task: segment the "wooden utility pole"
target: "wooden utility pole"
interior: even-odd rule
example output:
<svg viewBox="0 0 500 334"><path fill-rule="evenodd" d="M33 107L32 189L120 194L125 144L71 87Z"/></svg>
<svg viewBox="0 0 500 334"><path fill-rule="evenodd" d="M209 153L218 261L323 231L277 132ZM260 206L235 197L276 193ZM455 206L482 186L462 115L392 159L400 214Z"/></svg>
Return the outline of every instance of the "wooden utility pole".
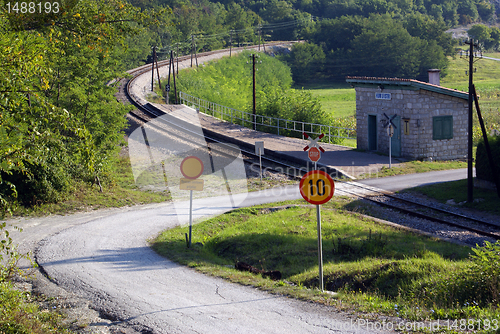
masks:
<svg viewBox="0 0 500 334"><path fill-rule="evenodd" d="M252 64L253 70L253 129L256 130L257 130L256 123L256 70L255 66L256 62L256 55L254 54L252 54L252 58L253 66Z"/></svg>
<svg viewBox="0 0 500 334"><path fill-rule="evenodd" d="M167 84L165 89L166 95L166 103L169 104L170 83L171 72L173 64L172 52L174 51L171 51L169 62L169 68ZM174 78L175 76L175 68L174 70Z"/></svg>
<svg viewBox="0 0 500 334"><path fill-rule="evenodd" d="M178 77L179 65L179 43L176 43L177 47L176 60L177 58L177 75ZM175 82L175 77L174 80ZM174 72L175 74L175 71Z"/></svg>
<svg viewBox="0 0 500 334"><path fill-rule="evenodd" d="M171 58L170 62L172 63L173 72L174 74L173 76L174 88L175 104L178 104L177 93L176 86L176 82L175 69L173 59L173 54L171 51ZM179 69L178 66L178 57L177 59L177 74Z"/></svg>
<svg viewBox="0 0 500 334"><path fill-rule="evenodd" d="M473 92L473 73L474 51L474 46L478 46L475 44L473 39L469 39L471 40L464 42L470 46L469 55L469 86L468 107L469 111L468 118L468 152L467 157L468 169L467 173L468 177L468 181L467 202L473 202L473 99L474 101Z"/></svg>
<svg viewBox="0 0 500 334"><path fill-rule="evenodd" d="M230 58L232 54L232 36L233 30L230 30Z"/></svg>
<svg viewBox="0 0 500 334"><path fill-rule="evenodd" d="M153 48L152 59L152 74L151 91L155 90L154 89L154 72L155 60L154 62L155 54L155 47L156 49L155 45Z"/></svg>
<svg viewBox="0 0 500 334"><path fill-rule="evenodd" d="M191 61L191 67L193 67L193 54L194 52L196 63L196 67L198 67L197 55L196 52L196 46L194 38L194 35L191 35L192 39L192 44Z"/></svg>
<svg viewBox="0 0 500 334"><path fill-rule="evenodd" d="M156 64L156 66L158 81L160 89L161 91L162 89L161 82L159 72L159 68L157 60L156 48L155 46L154 53L154 61Z"/></svg>

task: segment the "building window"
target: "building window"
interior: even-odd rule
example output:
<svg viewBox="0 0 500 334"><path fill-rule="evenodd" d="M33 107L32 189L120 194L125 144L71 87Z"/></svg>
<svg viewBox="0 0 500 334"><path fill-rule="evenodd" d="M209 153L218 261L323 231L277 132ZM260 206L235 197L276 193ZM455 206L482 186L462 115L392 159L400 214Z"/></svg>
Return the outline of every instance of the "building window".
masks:
<svg viewBox="0 0 500 334"><path fill-rule="evenodd" d="M437 117L433 117L433 140L453 139L453 116L435 116Z"/></svg>

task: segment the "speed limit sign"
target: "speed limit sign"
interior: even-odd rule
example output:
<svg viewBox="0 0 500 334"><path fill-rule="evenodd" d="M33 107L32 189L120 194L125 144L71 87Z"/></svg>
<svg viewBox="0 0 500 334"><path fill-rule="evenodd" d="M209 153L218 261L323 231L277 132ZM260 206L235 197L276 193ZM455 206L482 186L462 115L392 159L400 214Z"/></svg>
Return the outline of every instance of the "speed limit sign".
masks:
<svg viewBox="0 0 500 334"><path fill-rule="evenodd" d="M308 202L312 204L319 205L323 204L327 202L333 197L335 185L333 180L326 172L319 170L313 170L304 175L301 180L299 186L300 192L303 198Z"/></svg>

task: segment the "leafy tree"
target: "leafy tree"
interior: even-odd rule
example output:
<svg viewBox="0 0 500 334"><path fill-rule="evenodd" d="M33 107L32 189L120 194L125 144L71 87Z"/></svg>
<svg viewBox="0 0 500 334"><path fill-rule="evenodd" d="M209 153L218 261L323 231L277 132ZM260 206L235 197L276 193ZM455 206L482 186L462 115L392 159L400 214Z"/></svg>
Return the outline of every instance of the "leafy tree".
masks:
<svg viewBox="0 0 500 334"><path fill-rule="evenodd" d="M366 23L366 19L359 16L346 16L336 19L319 21L316 28L309 38L311 42L322 46L325 52L334 50L343 49L345 50L350 48L351 41L361 33Z"/></svg>
<svg viewBox="0 0 500 334"><path fill-rule="evenodd" d="M493 4L491 2L487 1L481 1L476 4L476 6L478 14L482 21L486 22L490 21L495 13L495 8Z"/></svg>
<svg viewBox="0 0 500 334"><path fill-rule="evenodd" d="M402 24L411 35L427 41L435 41L443 50L446 56L453 56L455 52L454 47L456 43L453 39L451 34L446 33L447 27L445 23L442 19L434 19L428 16L417 13L406 16Z"/></svg>
<svg viewBox="0 0 500 334"><path fill-rule="evenodd" d="M320 46L310 43L295 43L292 48L292 52L283 59L290 65L293 75L293 80L298 83L304 83L318 76L323 70L323 64L325 60L325 54Z"/></svg>
<svg viewBox="0 0 500 334"><path fill-rule="evenodd" d="M436 42L428 42L416 37L411 36L403 26L386 16L372 16L364 31L352 41L351 48L344 55L340 55L344 60L347 75L356 75L386 77L417 78L425 77L427 68L442 68L446 63L442 48L438 46Z"/></svg>
<svg viewBox="0 0 500 334"><path fill-rule="evenodd" d="M468 24L477 20L479 16L476 5L473 1L474 0L459 0L458 3L457 13L460 17L460 24Z"/></svg>
<svg viewBox="0 0 500 334"><path fill-rule="evenodd" d="M25 205L34 205L39 202L57 201L68 188L73 179L94 181L106 167L108 158L122 138L121 133L125 125L124 115L128 110L113 97L115 89L105 84L120 74L119 69L122 65L115 51L118 44L125 45L127 35L137 30L139 25L154 23L158 17L139 11L127 3L119 0L98 1L82 0L76 3L67 2L56 15L40 15L25 13L14 16L4 12L0 13L0 76L0 107L2 111L0 119L0 205L4 212L9 208L9 204L16 200Z"/></svg>

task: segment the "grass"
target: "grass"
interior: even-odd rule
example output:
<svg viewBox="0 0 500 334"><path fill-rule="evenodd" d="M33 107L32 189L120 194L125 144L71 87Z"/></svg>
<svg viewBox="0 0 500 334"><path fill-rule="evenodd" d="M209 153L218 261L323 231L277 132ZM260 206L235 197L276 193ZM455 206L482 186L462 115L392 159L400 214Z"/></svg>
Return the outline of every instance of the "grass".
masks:
<svg viewBox="0 0 500 334"><path fill-rule="evenodd" d="M474 197L475 201L471 203L467 203L467 179L455 181L435 184L408 189L403 192L415 192L437 200L443 203L452 200L460 206L477 210L481 212L488 212L494 214L500 215L500 199L495 190L478 188L474 188Z"/></svg>
<svg viewBox="0 0 500 334"><path fill-rule="evenodd" d="M207 274L222 277L234 282L255 286L267 291L334 306L343 310L365 313L376 312L412 320L455 318L499 317L500 313L495 307L487 304L472 307L476 301L473 296L465 301L453 297L443 298L449 290L446 284L454 277L461 277L475 266L470 259L471 249L415 234L384 225L346 210L353 203L350 199L336 197L322 208L322 221L325 288L339 293L338 297L318 291L316 212L314 207L300 205L303 201L283 203L290 207L282 210L270 210L263 206L236 210L193 226L193 248L187 249L185 239L186 227L179 227L163 232L153 243L153 248L162 255ZM234 267L235 261L243 261L259 269L281 271L282 279L276 281L246 272L237 271ZM474 296L475 291L468 289L466 281L457 295Z"/></svg>
<svg viewBox="0 0 500 334"><path fill-rule="evenodd" d="M485 59L478 59L474 65L475 71L473 75L474 81L479 98L479 103L481 111L487 130L500 129L500 61ZM446 87L468 92L468 77L465 72L468 71L468 58L463 58L457 57L451 60L450 65L447 71L448 75L442 78L441 84ZM474 114L474 125L473 134L475 145L481 136L481 132L478 121L476 111ZM500 53L488 53L484 55L494 58L500 58Z"/></svg>
<svg viewBox="0 0 500 334"><path fill-rule="evenodd" d="M351 117L355 115L356 107L356 95L355 90L346 84L338 84L324 83L318 82L320 83L311 83L303 86L302 88L311 92L312 96L318 99L321 104L322 108L332 114L334 118Z"/></svg>
<svg viewBox="0 0 500 334"><path fill-rule="evenodd" d="M58 314L53 312L47 312L40 309L30 294L20 292L14 289L10 283L6 282L0 282L0 333L4 334L27 334L72 333L61 324L62 317Z"/></svg>

